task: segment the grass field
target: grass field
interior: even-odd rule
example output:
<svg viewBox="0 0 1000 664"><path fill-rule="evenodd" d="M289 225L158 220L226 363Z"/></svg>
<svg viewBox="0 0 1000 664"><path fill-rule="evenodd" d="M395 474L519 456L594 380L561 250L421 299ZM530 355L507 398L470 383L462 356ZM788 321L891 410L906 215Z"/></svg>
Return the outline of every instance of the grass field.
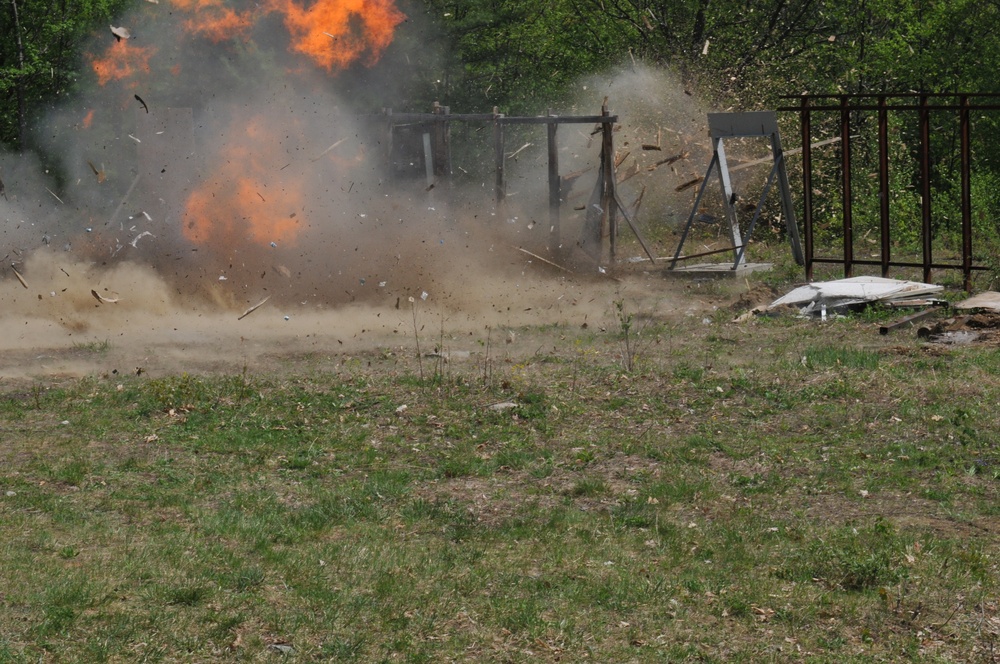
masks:
<svg viewBox="0 0 1000 664"><path fill-rule="evenodd" d="M537 341L537 350L514 358L485 334L469 357L415 356L413 338L361 353L300 356L286 371L219 375L115 376L0 385L0 662L445 661L749 662L996 661L1000 620L997 580L1000 490L1000 350L991 346L941 348L922 344L910 330L879 337L876 312L823 323L784 316L734 324L731 309L706 317L663 317L620 300L608 326L525 328L517 333ZM422 349L443 345L428 336Z"/></svg>

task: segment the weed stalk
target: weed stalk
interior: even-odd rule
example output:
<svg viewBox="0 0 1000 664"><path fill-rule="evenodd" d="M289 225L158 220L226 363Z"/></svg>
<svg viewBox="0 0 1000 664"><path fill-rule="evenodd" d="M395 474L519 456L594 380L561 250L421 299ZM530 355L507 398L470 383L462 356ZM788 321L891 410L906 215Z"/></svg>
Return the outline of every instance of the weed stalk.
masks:
<svg viewBox="0 0 1000 664"><path fill-rule="evenodd" d="M411 304L411 308L413 320L413 327L414 331L419 374L421 381L423 381L424 377L422 366L422 357L419 342L419 336L417 324L415 300L412 296L409 299Z"/></svg>

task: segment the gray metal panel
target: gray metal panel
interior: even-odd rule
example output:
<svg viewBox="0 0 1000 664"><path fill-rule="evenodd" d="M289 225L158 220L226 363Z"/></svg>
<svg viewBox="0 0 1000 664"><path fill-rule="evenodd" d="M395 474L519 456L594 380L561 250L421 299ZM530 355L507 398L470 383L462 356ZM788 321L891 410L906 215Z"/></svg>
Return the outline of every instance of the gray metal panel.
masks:
<svg viewBox="0 0 1000 664"><path fill-rule="evenodd" d="M750 137L769 136L779 131L778 127L776 113L772 111L761 111L757 112L725 113L708 113L708 119L711 138L740 137Z"/></svg>
<svg viewBox="0 0 1000 664"><path fill-rule="evenodd" d="M714 139L715 151L719 165L720 184L728 222L730 239L733 247L739 247L743 244L735 208L732 202L733 191L724 147L721 139ZM741 261L742 253L738 249L734 251L734 258Z"/></svg>

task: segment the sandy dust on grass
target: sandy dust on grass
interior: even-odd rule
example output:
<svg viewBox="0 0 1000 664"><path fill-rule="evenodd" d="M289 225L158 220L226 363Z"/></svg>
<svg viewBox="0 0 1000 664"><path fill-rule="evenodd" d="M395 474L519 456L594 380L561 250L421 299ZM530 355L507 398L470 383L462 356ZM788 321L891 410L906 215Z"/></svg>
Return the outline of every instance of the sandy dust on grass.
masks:
<svg viewBox="0 0 1000 664"><path fill-rule="evenodd" d="M516 329L562 326L614 329L614 301L624 300L630 310L665 319L702 314L718 305L690 288L690 282L665 279L659 270L638 268L622 274L575 274L558 270L511 249L506 264L486 270L447 274L433 293L373 288L362 298L339 304L318 304L296 293L262 289L236 299L210 287L186 293L152 268L127 261L104 269L91 263L69 261L63 254L38 251L26 259L21 272L29 288L24 288L8 270L0 281L0 380L10 381L133 372L139 367L146 374L233 372L247 366L256 371L293 370L295 358L327 354L358 353L384 347L413 347L416 329L428 350L442 334L448 336L452 350L476 350L487 337L517 341Z"/></svg>

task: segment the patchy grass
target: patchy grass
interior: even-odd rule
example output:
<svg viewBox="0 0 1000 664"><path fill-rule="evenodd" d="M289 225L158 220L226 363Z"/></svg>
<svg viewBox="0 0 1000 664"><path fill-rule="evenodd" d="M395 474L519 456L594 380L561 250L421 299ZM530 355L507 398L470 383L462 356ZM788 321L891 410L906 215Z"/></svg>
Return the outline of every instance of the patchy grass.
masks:
<svg viewBox="0 0 1000 664"><path fill-rule="evenodd" d="M525 358L432 365L381 350L332 367L307 357L283 374L97 378L0 394L0 607L0 661L268 661L283 654L301 661L992 661L999 629L997 574L1000 450L994 412L1000 397L1000 351L994 348L929 349L910 336L880 337L866 316L822 324L790 318L761 319L736 327L724 315L635 326L640 313L619 302L617 330L548 328L546 351Z"/></svg>

